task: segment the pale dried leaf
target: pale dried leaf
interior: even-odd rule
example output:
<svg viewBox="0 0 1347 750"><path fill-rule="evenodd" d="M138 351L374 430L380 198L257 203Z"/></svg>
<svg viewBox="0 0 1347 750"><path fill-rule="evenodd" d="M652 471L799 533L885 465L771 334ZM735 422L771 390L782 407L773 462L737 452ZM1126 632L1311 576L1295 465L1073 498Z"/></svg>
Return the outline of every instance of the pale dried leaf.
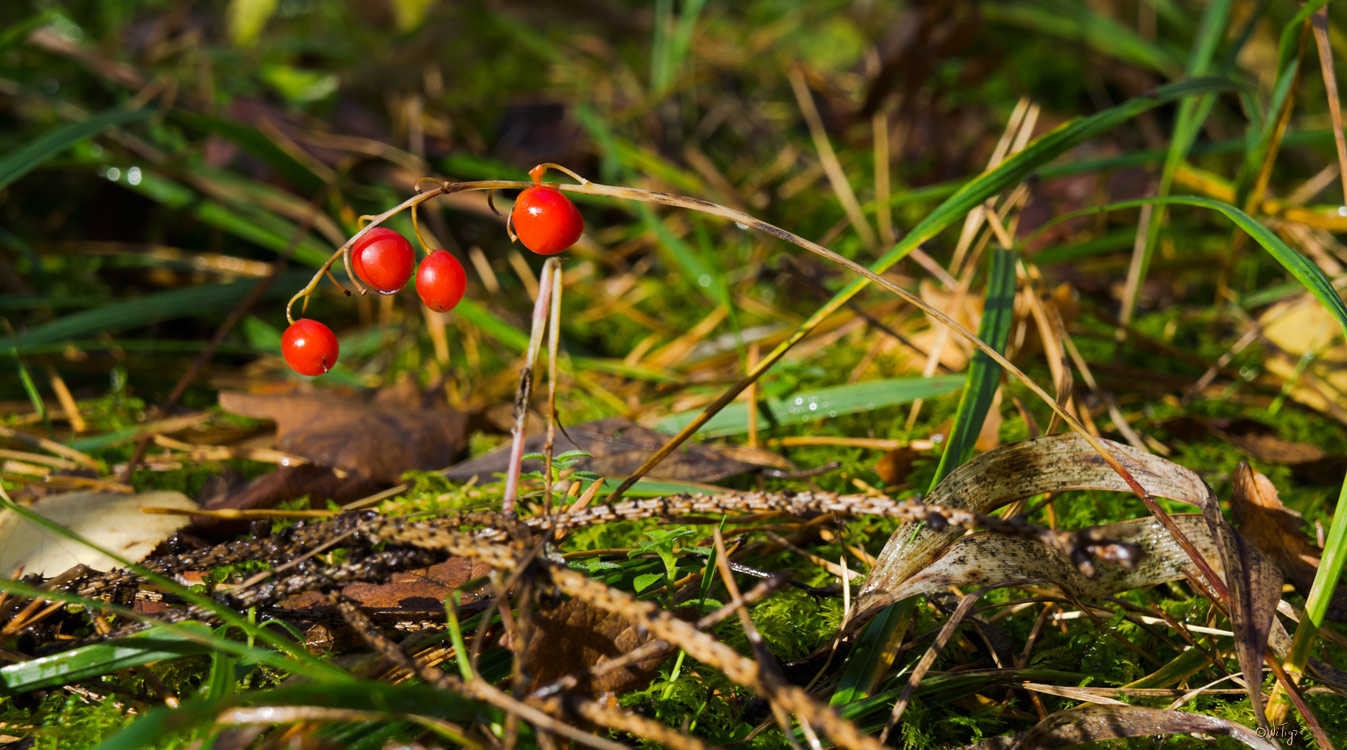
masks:
<svg viewBox="0 0 1347 750"><path fill-rule="evenodd" d="M1113 706L1094 705L1058 712L1049 716L1028 732L1014 736L998 737L965 747L960 750L1033 750L1069 747L1085 743L1132 737L1176 735L1218 737L1228 737L1256 750L1282 750L1277 743L1244 726L1222 718L1191 713L1132 706Z"/></svg>
<svg viewBox="0 0 1347 750"><path fill-rule="evenodd" d="M954 586L972 588L994 587L1016 581L1055 584L1077 598L1100 597L1185 578L1185 570L1195 574L1195 569L1188 557L1158 520L1146 517L1093 528L1101 537L1138 545L1144 554L1131 570L1119 565L1099 565L1094 577L1086 577L1064 552L1031 540L996 534L974 534L958 539L943 556L896 587L871 595L857 619L862 621L876 608L898 600ZM1171 516L1203 555L1219 567L1220 557L1203 518L1197 514L1179 514Z"/></svg>
<svg viewBox="0 0 1347 750"><path fill-rule="evenodd" d="M1297 401L1342 420L1347 418L1342 406L1347 389L1347 346L1342 343L1338 323L1324 306L1307 293L1272 306L1259 317L1265 341L1277 350L1278 355L1265 358L1265 365L1270 372L1290 382L1290 394ZM1298 371L1302 358L1311 351L1315 355L1302 372Z"/></svg>
<svg viewBox="0 0 1347 750"><path fill-rule="evenodd" d="M1119 476L1079 435L1069 434L1035 438L1010 444L977 457L955 470L926 497L928 503L960 508L984 514L1013 501L1044 493L1077 490L1131 491ZM867 610L871 601L894 589L939 558L964 532L959 529L934 530L919 523L900 524L881 552L859 598L859 610ZM1172 462L1125 445L1104 441L1125 468L1153 495L1203 507L1210 499L1210 490L1196 474Z"/></svg>
<svg viewBox="0 0 1347 750"><path fill-rule="evenodd" d="M31 505L30 510L101 546L135 562L142 560L162 542L189 522L188 516L148 514L140 512L144 507L165 507L183 510L196 510L196 504L180 492L161 491L129 495L111 493L81 492L46 497ZM121 566L115 560L80 543L42 528L11 510L4 510L0 515L0 575L12 577L21 569L23 574L39 574L50 577L82 564L97 570L108 570Z"/></svg>

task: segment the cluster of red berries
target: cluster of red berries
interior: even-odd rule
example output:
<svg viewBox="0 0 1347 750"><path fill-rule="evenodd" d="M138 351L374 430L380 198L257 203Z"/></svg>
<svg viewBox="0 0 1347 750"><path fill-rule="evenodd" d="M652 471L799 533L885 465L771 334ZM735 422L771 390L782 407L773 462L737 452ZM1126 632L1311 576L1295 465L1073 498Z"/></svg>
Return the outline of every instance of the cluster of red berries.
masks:
<svg viewBox="0 0 1347 750"><path fill-rule="evenodd" d="M555 255L567 249L579 239L584 227L583 219L573 203L558 190L538 184L541 170L535 169L531 174L536 185L526 189L517 197L509 219L515 235L529 250L542 255ZM415 254L410 242L397 231L376 226L350 247L351 268L363 283L383 294L393 294L403 289L411 279L415 265ZM282 352L288 364L299 374L312 376L326 373L336 362L339 349L336 335L325 325L313 319L299 319L288 327L282 337ZM432 310L444 312L456 306L465 294L466 277L463 267L453 255L441 249L427 255L415 272L415 288L423 303Z"/></svg>

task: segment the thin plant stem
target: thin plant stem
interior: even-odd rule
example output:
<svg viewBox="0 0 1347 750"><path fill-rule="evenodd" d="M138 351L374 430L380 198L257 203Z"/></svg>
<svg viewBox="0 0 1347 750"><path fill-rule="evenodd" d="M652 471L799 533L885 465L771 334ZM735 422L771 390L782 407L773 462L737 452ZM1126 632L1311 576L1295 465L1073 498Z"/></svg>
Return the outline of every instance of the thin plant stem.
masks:
<svg viewBox="0 0 1347 750"><path fill-rule="evenodd" d="M545 512L550 516L552 512L553 480L552 468L557 418L556 405L561 301L562 297L562 271L559 262L552 276L553 291L550 306L550 320L548 328L548 388L546 426L546 436L544 450L544 502Z"/></svg>
<svg viewBox="0 0 1347 750"><path fill-rule="evenodd" d="M528 406L537 354L540 348L542 335L547 323L547 312L553 289L552 277L559 270L559 260L554 256L545 262L539 278L539 293L533 310L530 340L516 396L510 457L506 472L506 485L504 493L502 512L506 514L514 514L522 461L524 437Z"/></svg>

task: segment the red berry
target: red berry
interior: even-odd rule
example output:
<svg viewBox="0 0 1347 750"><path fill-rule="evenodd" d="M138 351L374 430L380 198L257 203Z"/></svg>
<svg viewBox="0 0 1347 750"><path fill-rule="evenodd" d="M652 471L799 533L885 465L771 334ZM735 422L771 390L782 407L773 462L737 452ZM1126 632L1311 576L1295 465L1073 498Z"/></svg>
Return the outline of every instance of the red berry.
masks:
<svg viewBox="0 0 1347 750"><path fill-rule="evenodd" d="M459 261L450 253L444 250L437 250L426 257L421 263L416 275L416 291L426 306L438 312L445 312L455 307L464 295L466 287L466 275Z"/></svg>
<svg viewBox="0 0 1347 750"><path fill-rule="evenodd" d="M364 279L365 275L361 259L363 249L368 245L378 239L401 237L396 231L383 227L375 227L355 241L349 249L351 269L359 278Z"/></svg>
<svg viewBox="0 0 1347 750"><path fill-rule="evenodd" d="M555 255L567 249L577 241L584 229L583 218L572 202L558 190L543 186L535 186L526 189L518 196L512 210L511 223L518 238L529 250L542 255Z"/></svg>
<svg viewBox="0 0 1347 750"><path fill-rule="evenodd" d="M282 337L282 352L288 364L299 374L313 376L324 374L336 363L339 349L336 335L325 325L313 319L300 319L288 327Z"/></svg>
<svg viewBox="0 0 1347 750"><path fill-rule="evenodd" d="M384 294L392 294L402 289L411 278L415 265L415 255L409 241L397 232L380 226L371 230L351 247L352 259L352 269L367 285Z"/></svg>

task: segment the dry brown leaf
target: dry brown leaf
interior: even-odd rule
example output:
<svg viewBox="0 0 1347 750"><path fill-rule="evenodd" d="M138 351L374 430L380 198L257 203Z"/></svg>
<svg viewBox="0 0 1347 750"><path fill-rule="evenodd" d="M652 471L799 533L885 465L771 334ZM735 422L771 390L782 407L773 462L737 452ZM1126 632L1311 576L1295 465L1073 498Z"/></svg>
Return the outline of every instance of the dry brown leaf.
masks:
<svg viewBox="0 0 1347 750"><path fill-rule="evenodd" d="M1289 465L1297 477L1320 484L1341 484L1344 457L1332 455L1319 446L1313 444L1287 440L1278 436L1273 426L1249 418L1207 418L1191 414L1164 422L1163 428L1173 436L1183 439L1192 439L1210 434L1229 443L1246 456L1258 461Z"/></svg>
<svg viewBox="0 0 1347 750"><path fill-rule="evenodd" d="M604 661L613 659L637 648L650 640L651 634L621 615L604 611L578 599L570 599L557 606L535 612L533 620L536 631L525 648L523 663L531 679L530 691L551 684L568 675L584 675L578 689L594 695L610 691L620 693L648 685L655 671L668 655L668 651L660 650L643 659L594 677L589 670Z"/></svg>
<svg viewBox="0 0 1347 750"><path fill-rule="evenodd" d="M115 493L81 492L45 497L32 505L30 510L125 558L138 562L146 557L163 541L188 523L187 517L141 513L139 509L147 507L167 507L184 510L196 510L196 504L179 492L159 491L129 496ZM81 564L97 570L108 570L121 566L117 561L93 549L40 527L11 510L0 511L0 575L13 578L20 568L23 574L39 574L50 577Z"/></svg>
<svg viewBox="0 0 1347 750"><path fill-rule="evenodd" d="M574 464L576 468L609 477L630 475L668 440L669 436L622 418L606 418L556 430L555 455L574 450L585 450L592 458L582 458ZM751 470L755 465L726 457L712 447L695 444L685 444L657 466L648 476L653 479L712 482ZM510 448L506 446L498 450L453 466L443 473L450 479L465 481L475 476L481 481L490 479L493 474L506 472ZM541 453L545 443L545 435L533 435L525 439L524 453ZM542 471L542 461L530 460L523 463L523 471Z"/></svg>
<svg viewBox="0 0 1347 750"><path fill-rule="evenodd" d="M925 453L909 445L899 447L888 451L880 457L876 464L876 470L885 486L897 485L905 482L912 470L917 459L923 457Z"/></svg>
<svg viewBox="0 0 1347 750"><path fill-rule="evenodd" d="M1122 705L1094 705L1057 712L1049 716L1029 731L1015 736L998 737L965 747L960 750L1032 750L1069 747L1085 743L1132 737L1175 735L1204 735L1210 737L1228 737L1256 750L1282 750L1275 742L1244 726L1222 718L1191 713Z"/></svg>
<svg viewBox="0 0 1347 750"><path fill-rule="evenodd" d="M401 385L370 394L348 396L319 391L276 394L221 392L219 400L223 409L247 417L274 420L277 424L277 446L284 451L304 457L321 466L331 467L379 482L394 484L405 470L436 470L448 466L466 443L467 416L450 408L428 404L413 386Z"/></svg>
<svg viewBox="0 0 1347 750"><path fill-rule="evenodd" d="M1283 579L1280 570L1236 531L1225 518L1217 503L1213 502L1203 506L1203 517L1214 540L1221 560L1228 592L1229 615L1234 631L1237 657L1244 673L1250 699L1260 726L1267 728L1262 692L1263 660L1281 591Z"/></svg>
<svg viewBox="0 0 1347 750"><path fill-rule="evenodd" d="M421 614L442 619L446 602L454 590L459 589L472 580L486 576L492 569L483 563L461 558L452 558L425 568L394 572L386 583L354 582L341 587L341 593L361 607L387 613L408 615ZM324 594L313 591L283 599L277 606L281 609L298 611L329 608L328 600Z"/></svg>
<svg viewBox="0 0 1347 750"><path fill-rule="evenodd" d="M305 464L298 466L281 467L237 487L227 487L218 494L210 496L201 504L204 510L249 510L273 508L283 502L307 496L313 509L324 509L328 500L343 505L369 496L388 487L388 483L368 479L352 474L338 474L330 468L313 464ZM205 516L194 519L189 529L190 533L215 537L244 533L251 522Z"/></svg>
<svg viewBox="0 0 1347 750"><path fill-rule="evenodd" d="M1320 562L1320 551L1303 530L1305 522L1300 514L1282 504L1276 489L1267 477L1254 470L1247 463L1241 463L1234 473L1231 506L1232 517L1241 534L1273 561L1302 594L1308 594ZM1340 621L1347 617L1347 590L1339 589L1330 606L1329 616Z"/></svg>

